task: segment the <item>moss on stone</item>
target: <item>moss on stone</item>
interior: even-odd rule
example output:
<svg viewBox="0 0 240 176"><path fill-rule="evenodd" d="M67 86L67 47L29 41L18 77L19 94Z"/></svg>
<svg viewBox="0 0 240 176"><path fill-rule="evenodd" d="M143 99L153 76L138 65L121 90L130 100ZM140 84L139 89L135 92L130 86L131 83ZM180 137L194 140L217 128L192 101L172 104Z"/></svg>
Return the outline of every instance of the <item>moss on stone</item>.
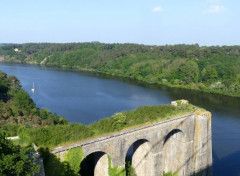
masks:
<svg viewBox="0 0 240 176"><path fill-rule="evenodd" d="M81 162L83 161L84 157L83 150L82 152L82 147L78 147L67 151L64 156L63 161L64 161L68 162L71 169L72 170L73 170L75 174L79 174L78 173L80 169Z"/></svg>
<svg viewBox="0 0 240 176"><path fill-rule="evenodd" d="M109 172L109 176L126 176L126 172L124 167L117 167L119 166L112 167L111 160L110 156L108 154L108 161L109 167L108 165Z"/></svg>

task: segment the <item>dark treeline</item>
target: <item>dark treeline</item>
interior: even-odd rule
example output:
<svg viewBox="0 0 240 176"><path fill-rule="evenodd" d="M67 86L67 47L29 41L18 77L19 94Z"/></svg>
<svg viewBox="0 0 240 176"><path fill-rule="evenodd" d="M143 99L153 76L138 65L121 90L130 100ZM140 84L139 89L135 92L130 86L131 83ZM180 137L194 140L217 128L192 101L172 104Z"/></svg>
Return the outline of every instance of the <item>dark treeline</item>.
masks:
<svg viewBox="0 0 240 176"><path fill-rule="evenodd" d="M154 46L150 46L134 44L105 44L97 42L89 43L76 43L58 44L42 43L38 44L34 43L24 44L12 44L0 46L0 59L3 61L20 62L34 64L40 64L63 67L82 70L94 71L107 74L130 78L152 83L162 84L170 86L180 87L210 92L214 92L234 96L240 96L240 46L216 46L208 47L196 45L176 45ZM19 51L15 51L16 47Z"/></svg>

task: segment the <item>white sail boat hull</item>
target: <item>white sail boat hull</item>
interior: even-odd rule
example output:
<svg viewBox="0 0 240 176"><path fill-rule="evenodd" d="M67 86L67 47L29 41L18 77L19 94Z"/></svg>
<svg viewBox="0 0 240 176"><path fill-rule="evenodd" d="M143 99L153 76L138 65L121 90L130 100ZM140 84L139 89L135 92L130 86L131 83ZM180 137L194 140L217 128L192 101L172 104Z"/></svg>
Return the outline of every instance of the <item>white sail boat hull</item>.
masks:
<svg viewBox="0 0 240 176"><path fill-rule="evenodd" d="M34 83L33 81L33 88L30 90L34 93L35 92Z"/></svg>

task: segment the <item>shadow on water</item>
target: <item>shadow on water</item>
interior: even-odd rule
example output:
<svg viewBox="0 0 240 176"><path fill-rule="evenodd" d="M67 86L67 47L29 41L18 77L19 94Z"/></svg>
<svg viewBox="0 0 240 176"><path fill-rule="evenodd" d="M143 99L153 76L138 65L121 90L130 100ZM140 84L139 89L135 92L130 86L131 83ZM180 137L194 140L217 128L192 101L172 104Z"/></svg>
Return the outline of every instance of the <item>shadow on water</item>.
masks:
<svg viewBox="0 0 240 176"><path fill-rule="evenodd" d="M213 158L215 162L214 165L213 171L215 172L215 169L217 172L218 173L213 175L222 176L239 176L240 174L240 150L236 152L221 159L218 158L214 151L213 152Z"/></svg>

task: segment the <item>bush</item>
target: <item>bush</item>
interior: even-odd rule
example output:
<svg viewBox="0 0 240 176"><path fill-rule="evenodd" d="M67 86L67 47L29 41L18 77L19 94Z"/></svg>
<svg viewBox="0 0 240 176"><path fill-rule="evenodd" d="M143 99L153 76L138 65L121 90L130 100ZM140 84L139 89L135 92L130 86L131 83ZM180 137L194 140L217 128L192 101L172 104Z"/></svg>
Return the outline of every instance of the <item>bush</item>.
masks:
<svg viewBox="0 0 240 176"><path fill-rule="evenodd" d="M0 133L0 175L5 175L12 176L14 175L19 176L24 175L28 176L32 176L39 172L40 170L40 166L35 163L35 159L32 154L32 152L30 148L19 148L13 145L14 144L10 141L5 139L5 134L1 132Z"/></svg>

